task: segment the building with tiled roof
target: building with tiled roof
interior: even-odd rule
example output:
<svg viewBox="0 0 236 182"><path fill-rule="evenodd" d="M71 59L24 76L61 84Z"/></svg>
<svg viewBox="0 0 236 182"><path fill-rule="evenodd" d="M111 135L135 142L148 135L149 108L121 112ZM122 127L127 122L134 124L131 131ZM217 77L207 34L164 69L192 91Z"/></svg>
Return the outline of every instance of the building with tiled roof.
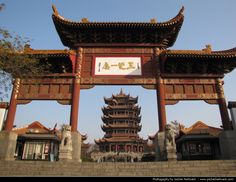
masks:
<svg viewBox="0 0 236 182"><path fill-rule="evenodd" d="M165 75L182 74L190 74L195 75L199 74L206 75L219 75L219 77L223 77L224 75L225 74L230 72L235 68L236 64L235 57L236 59L236 48L230 49L231 50L219 51L213 51L210 45L207 45L205 49L199 50L167 50L163 51L160 55L161 61L162 74Z"/></svg>
<svg viewBox="0 0 236 182"><path fill-rule="evenodd" d="M219 135L223 130L222 128L218 128L206 125L206 124L201 121L198 121L191 126L187 128L186 128L182 126L181 125L178 138L176 140L177 147L177 151L180 155L182 160L204 160L219 159L221 154L220 152L219 141Z"/></svg>
<svg viewBox="0 0 236 182"><path fill-rule="evenodd" d="M39 121L35 121L30 124L22 127L13 128L12 132L16 133L18 135L15 155L16 159L21 160L60 160L58 159L59 151L59 143L60 145L62 139L62 135L61 130L56 129L57 125L56 123L54 127L54 128L51 129L46 127L41 123ZM81 135L82 143L82 145L86 145L82 142L87 139L87 135Z"/></svg>
<svg viewBox="0 0 236 182"><path fill-rule="evenodd" d="M59 144L61 139L60 137L60 133L57 129L56 131L56 126L52 129L50 129L46 127L39 122L38 121L34 121L34 122L26 126L18 128L14 128L12 131L18 135L17 139L17 143L15 155L16 159L21 160L58 160L59 148Z"/></svg>
<svg viewBox="0 0 236 182"><path fill-rule="evenodd" d="M149 22L92 22L85 18L80 21L72 21L62 17L53 5L52 19L60 39L64 46L68 46L69 50L34 50L27 45L22 53L39 59L42 64L50 63L49 72L47 75L38 75L32 78L17 79L14 85L5 127L5 131L11 131L14 125L14 120L16 112L17 104L26 104L34 100L55 100L61 104L71 105L70 123L72 132L78 131L78 123L80 90L92 88L96 85L138 85L148 89L156 90L158 107L159 131L164 131L167 122L166 111L166 105L172 105L184 100L201 100L211 104L217 104L219 107L223 129L226 130L232 130L232 125L228 113L223 88L223 79L226 74L232 71L236 68L236 48L220 51L213 51L210 45L201 50L173 50L169 49L175 43L184 21L183 7L175 17L165 22L157 22L153 19ZM104 114L103 120L104 122L102 129L106 132L110 131L115 128L117 131L124 128L124 125L115 126L114 124L109 122L119 119L116 115ZM117 136L116 138L103 138L96 142L100 143L110 143L114 140L125 142L124 137ZM131 129L135 132L140 131L141 126L137 124ZM106 72L106 66L107 64L116 69L110 72ZM111 100L107 99L105 102L109 103L120 98L115 96ZM105 108L104 112L115 109L111 104L109 108ZM132 112L139 113L139 108L134 107ZM182 137L187 139L190 133L186 134L183 133ZM118 62L116 58L124 58L124 62ZM124 115L120 116L123 120L130 119ZM136 123L140 122L141 117L136 117ZM97 74L96 70L100 71L104 68L103 73ZM135 103L135 98L130 98L130 102ZM136 138L136 133L132 133L132 137ZM129 61L133 56L136 61ZM130 68L132 72L123 72L129 70ZM107 57L110 61L106 63ZM192 127L196 129L199 125ZM128 65L123 68L124 64ZM108 136L113 134L107 133Z"/></svg>
<svg viewBox="0 0 236 182"><path fill-rule="evenodd" d="M54 5L53 7L53 13L52 17L54 24L63 44L68 47L72 47L75 48L81 46L90 46L95 44L100 45L119 45L124 43L132 45L139 44L148 46L151 44L165 47L169 47L173 45L176 39L183 22L184 18L183 14L184 8L182 8L176 16L172 19L168 21L159 23L153 20L150 22L91 22L87 19L84 19L80 22L75 22L62 17L58 12Z"/></svg>
<svg viewBox="0 0 236 182"><path fill-rule="evenodd" d="M134 98L129 95L126 95L121 88L120 94L114 95L110 98L103 98L107 106L102 108L103 113L102 120L104 124L101 127L105 134L103 138L95 140L95 142L99 147L102 156L106 156L104 161L110 160L110 158L116 158L120 156L125 156L119 160L123 161L129 161L133 160L133 156L138 157L137 159L141 160L142 155L145 141L139 137L138 133L141 129L140 120L141 122L140 110L142 109L137 105L138 97ZM108 152L110 154L109 159L107 156Z"/></svg>

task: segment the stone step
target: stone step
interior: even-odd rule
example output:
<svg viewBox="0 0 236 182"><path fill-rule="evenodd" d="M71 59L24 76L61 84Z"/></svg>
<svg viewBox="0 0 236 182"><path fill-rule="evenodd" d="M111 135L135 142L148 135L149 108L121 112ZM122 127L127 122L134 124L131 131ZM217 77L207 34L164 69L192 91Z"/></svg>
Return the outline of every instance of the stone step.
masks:
<svg viewBox="0 0 236 182"><path fill-rule="evenodd" d="M213 161L190 161L156 162L125 163L92 163L86 162L82 163L76 162L56 162L34 161L0 161L0 176L136 176L149 176L153 177L164 176L206 176L223 177L229 176L233 177L236 176L236 160L217 160Z"/></svg>

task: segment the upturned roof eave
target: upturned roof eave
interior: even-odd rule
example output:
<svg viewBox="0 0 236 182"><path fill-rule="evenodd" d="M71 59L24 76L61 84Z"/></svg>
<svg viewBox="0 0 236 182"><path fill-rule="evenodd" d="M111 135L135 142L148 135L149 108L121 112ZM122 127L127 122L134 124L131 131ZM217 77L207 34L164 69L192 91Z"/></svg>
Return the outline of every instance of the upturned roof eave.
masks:
<svg viewBox="0 0 236 182"><path fill-rule="evenodd" d="M158 22L91 22L87 21L85 22L73 21L65 18L60 15L54 5L53 6L53 12L52 16L54 23L60 22L63 25L69 25L73 27L90 28L96 28L100 27L105 28L120 28L118 27L127 28L131 27L138 28L136 27L147 28L167 28L171 26L171 27L177 24L182 23L183 23L184 17L184 13L183 15L184 9L184 7L182 7L177 15L173 18L167 21L156 23Z"/></svg>
<svg viewBox="0 0 236 182"><path fill-rule="evenodd" d="M212 59L221 58L236 58L236 47L231 49L220 51L203 50L164 50L160 55L160 56L168 58L185 58L183 57L190 58L214 58Z"/></svg>
<svg viewBox="0 0 236 182"><path fill-rule="evenodd" d="M158 45L162 47L169 47L173 45L177 38L179 32L183 23L184 17L183 13L184 9L183 7L176 16L170 20L165 22L155 23L157 22L87 22L89 21L83 22L78 22L69 20L63 17L58 13L57 9L53 5L53 11L52 18L56 29L63 44L68 47L75 48L79 46L90 46L97 45L102 42L102 46L109 45L115 45L120 43L126 45L133 44L130 46L145 46L139 43L147 43L144 45L153 46ZM77 34L85 33L86 34L91 31L93 32L100 31L104 32L104 30L108 30L113 32L120 32L121 29L125 31L130 32L131 29L154 32L152 33L157 34L161 32L165 33L168 28L170 33L172 31L171 36L168 35L163 38L154 39L143 42L137 41L132 40L126 43L127 40L117 40L113 42L108 42L104 40L100 42L93 41L91 42L87 39L81 42L79 40L75 40L77 36L73 36L73 32ZM167 41L168 42L163 44L163 41Z"/></svg>

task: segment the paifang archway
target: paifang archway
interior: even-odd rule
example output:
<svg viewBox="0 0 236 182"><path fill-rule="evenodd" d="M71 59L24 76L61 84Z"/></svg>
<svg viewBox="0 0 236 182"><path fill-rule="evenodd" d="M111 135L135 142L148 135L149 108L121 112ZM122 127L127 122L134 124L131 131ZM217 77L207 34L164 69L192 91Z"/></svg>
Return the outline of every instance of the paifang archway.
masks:
<svg viewBox="0 0 236 182"><path fill-rule="evenodd" d="M16 79L13 88L5 130L10 131L13 126L17 104L25 104L35 100L56 100L62 104L67 104L71 105L71 109L70 124L73 131L77 131L80 90L92 88L95 85L140 85L147 89L155 89L157 93L158 112L159 120L159 131L163 131L166 123L166 115L165 106L175 104L182 100L203 100L210 104L218 104L224 130L230 130L232 126L230 122L223 90L223 78L225 74L233 70L236 66L236 49L221 51L211 51L211 45L202 50L169 50L176 40L184 20L183 7L179 12L176 17L166 22L158 23L154 20L148 23L108 22L89 22L86 18L79 22L74 22L66 19L59 15L57 9L53 6L53 13L52 18L54 22L56 29L63 44L71 49L69 50L34 50L29 47L25 48L24 54L28 54L42 60L42 64L48 61L55 67L51 72L52 74L34 77L35 78Z"/></svg>

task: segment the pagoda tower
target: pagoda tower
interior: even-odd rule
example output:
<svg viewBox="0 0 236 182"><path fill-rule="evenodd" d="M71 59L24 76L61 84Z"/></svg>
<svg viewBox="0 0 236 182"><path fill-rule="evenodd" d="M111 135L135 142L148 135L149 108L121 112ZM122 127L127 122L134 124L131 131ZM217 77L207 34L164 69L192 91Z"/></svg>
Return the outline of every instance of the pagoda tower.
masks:
<svg viewBox="0 0 236 182"><path fill-rule="evenodd" d="M129 95L130 94L126 95L121 89L119 94L114 95L110 98L104 98L105 103L108 106L103 107L102 110L103 114L102 118L103 124L101 127L105 134L102 139L95 140L95 143L99 145L100 157L103 157L102 161L114 160L118 158L120 159L115 161L136 161L141 160L144 145L145 141L139 137L138 132L140 132L142 127L140 123L141 119L140 113L141 107L137 106L138 97L134 98Z"/></svg>

